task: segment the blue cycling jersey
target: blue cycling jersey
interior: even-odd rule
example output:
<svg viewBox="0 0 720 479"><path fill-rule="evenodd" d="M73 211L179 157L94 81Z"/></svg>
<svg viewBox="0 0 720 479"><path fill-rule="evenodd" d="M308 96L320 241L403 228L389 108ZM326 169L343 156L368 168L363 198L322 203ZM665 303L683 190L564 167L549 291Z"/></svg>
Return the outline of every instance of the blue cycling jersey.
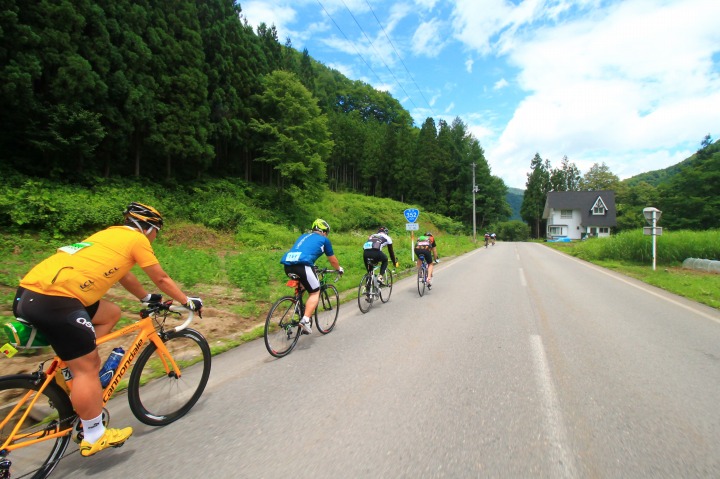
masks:
<svg viewBox="0 0 720 479"><path fill-rule="evenodd" d="M330 240L326 237L319 233L307 233L302 235L298 238L293 246L282 258L280 263L286 265L314 265L316 260L324 253L328 256L334 256L334 252Z"/></svg>

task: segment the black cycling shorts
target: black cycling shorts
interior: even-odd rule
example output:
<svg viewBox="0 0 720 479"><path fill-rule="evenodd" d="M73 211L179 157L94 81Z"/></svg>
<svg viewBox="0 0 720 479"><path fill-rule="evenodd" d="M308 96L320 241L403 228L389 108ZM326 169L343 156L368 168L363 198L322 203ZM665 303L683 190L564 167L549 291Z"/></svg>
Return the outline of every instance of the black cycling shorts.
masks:
<svg viewBox="0 0 720 479"><path fill-rule="evenodd" d="M415 248L415 253L419 260L420 255L424 256L427 263L432 263L434 260L432 250L427 248Z"/></svg>
<svg viewBox="0 0 720 479"><path fill-rule="evenodd" d="M298 276L301 283L307 292L312 293L319 291L320 287L319 280L315 272L314 266L297 264L298 265L285 265L284 270L287 275L294 274Z"/></svg>
<svg viewBox="0 0 720 479"><path fill-rule="evenodd" d="M34 326L45 335L53 349L60 358L66 361L76 359L96 350L96 338L92 320L98 309L99 301L86 308L79 300L74 298L44 295L19 287L13 303L13 312L16 317L21 318Z"/></svg>
<svg viewBox="0 0 720 479"><path fill-rule="evenodd" d="M367 263L367 259L371 259L376 264L384 264L385 268L387 268L388 258L386 254L380 250L370 249L365 249L363 253L364 262L367 270L371 271L373 267L369 267Z"/></svg>

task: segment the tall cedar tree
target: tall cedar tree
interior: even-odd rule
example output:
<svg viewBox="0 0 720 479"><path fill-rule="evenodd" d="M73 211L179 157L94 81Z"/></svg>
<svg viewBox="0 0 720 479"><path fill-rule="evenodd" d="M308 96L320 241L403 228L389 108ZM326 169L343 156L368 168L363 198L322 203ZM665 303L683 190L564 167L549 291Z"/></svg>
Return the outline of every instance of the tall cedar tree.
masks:
<svg viewBox="0 0 720 479"><path fill-rule="evenodd" d="M312 193L326 185L326 160L332 149L333 145L327 125L327 116L321 113L316 100L300 82L295 74L278 70L261 79L264 89L257 99L261 118L251 120L250 128L262 137L262 155L256 159L272 167L273 172L269 177L270 181L295 197L303 192Z"/></svg>
<svg viewBox="0 0 720 479"><path fill-rule="evenodd" d="M531 172L527 174L526 190L523 199L521 210L521 215L524 221L530 225L532 229L532 233L535 238L540 238L544 233L542 226L543 223L542 216L547 195L551 187L550 181L549 162L544 162L537 152L530 164Z"/></svg>

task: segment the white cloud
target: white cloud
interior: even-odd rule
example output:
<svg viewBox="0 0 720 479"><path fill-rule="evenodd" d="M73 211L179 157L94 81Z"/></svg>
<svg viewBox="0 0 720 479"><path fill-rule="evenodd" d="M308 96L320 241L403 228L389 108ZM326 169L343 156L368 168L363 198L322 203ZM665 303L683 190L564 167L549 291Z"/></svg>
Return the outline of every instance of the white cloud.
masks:
<svg viewBox="0 0 720 479"><path fill-rule="evenodd" d="M441 33L442 27L440 20L435 19L421 23L416 30L412 40L412 50L415 55L433 58L438 56L444 47L444 40Z"/></svg>
<svg viewBox="0 0 720 479"><path fill-rule="evenodd" d="M241 14L247 19L249 23L255 27L264 22L268 26L275 25L279 35L279 39L285 38L290 30L287 26L295 21L297 12L294 8L287 5L283 2L257 1L248 1L242 3L241 7L242 11Z"/></svg>
<svg viewBox="0 0 720 479"><path fill-rule="evenodd" d="M495 83L493 87L494 90L499 90L505 88L510 85L509 84L508 81L504 78L502 78Z"/></svg>
<svg viewBox="0 0 720 479"><path fill-rule="evenodd" d="M470 59L467 59L465 62L465 66L466 70L468 73L472 73L473 68L474 60Z"/></svg>
<svg viewBox="0 0 720 479"><path fill-rule="evenodd" d="M704 134L720 125L720 79L713 69L711 56L720 49L720 33L715 20L720 17L720 3L701 0L627 0L581 15L563 18L571 4L567 1L543 5L539 0L525 2L517 8L502 0L459 0L455 20L459 26L458 37L468 46L484 54L505 54L519 71L518 84L528 94L519 104L504 130L491 147L489 160L498 164L494 171L501 170L512 187L524 185L530 161L536 152L556 164L565 154L582 169L604 161L616 175L626 177L642 172L666 167L687 157L694 150L678 149L676 145L700 141ZM546 20L558 18L562 20L557 23Z"/></svg>
<svg viewBox="0 0 720 479"><path fill-rule="evenodd" d="M437 0L414 0L414 3L419 6L426 10L427 10L431 11L434 7L437 2Z"/></svg>
<svg viewBox="0 0 720 479"><path fill-rule="evenodd" d="M333 62L325 65L330 68L338 71L346 77L349 78L357 78L358 74L352 66L343 63Z"/></svg>

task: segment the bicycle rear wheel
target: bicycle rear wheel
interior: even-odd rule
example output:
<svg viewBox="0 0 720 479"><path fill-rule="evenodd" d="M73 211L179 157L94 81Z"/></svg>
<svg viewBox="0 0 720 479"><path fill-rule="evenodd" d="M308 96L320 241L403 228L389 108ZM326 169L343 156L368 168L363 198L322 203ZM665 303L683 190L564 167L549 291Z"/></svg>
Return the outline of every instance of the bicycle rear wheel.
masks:
<svg viewBox="0 0 720 479"><path fill-rule="evenodd" d="M171 332L161 339L180 369L180 376L177 376L171 365L161 357L154 343L150 343L140 354L130 376L128 387L128 397L130 408L137 419L146 424L154 426L161 426L169 424L182 417L193 407L200 397L207 383L211 367L211 353L209 345L203 335L197 331L189 328L178 332Z"/></svg>
<svg viewBox="0 0 720 479"><path fill-rule="evenodd" d="M319 301L314 314L317 327L322 334L326 334L332 331L336 323L339 312L339 295L338 291L334 285L326 285L321 288Z"/></svg>
<svg viewBox="0 0 720 479"><path fill-rule="evenodd" d="M35 479L43 479L50 475L62 457L71 439L70 429L76 417L69 398L61 388L52 382L40 395L25 423L16 435L17 439L10 442L9 447L17 447L24 442L40 438L67 428L69 432L64 436L39 442L35 444L9 451L0 451L0 461L5 459L11 462L10 469L11 477L29 477ZM23 407L12 416L9 414L21 398L29 391L38 391L40 384L36 384L37 377L29 375L17 375L0 378L0 420L6 421L0 431L0 445L4 444L27 408Z"/></svg>
<svg viewBox="0 0 720 479"><path fill-rule="evenodd" d="M418 267L417 280L417 286L420 297L424 295L426 284L427 275L427 271L424 263Z"/></svg>
<svg viewBox="0 0 720 479"><path fill-rule="evenodd" d="M393 284L393 276L392 271L387 270L384 283L380 287L380 298L383 303L387 303L389 300L392 292Z"/></svg>
<svg viewBox="0 0 720 479"><path fill-rule="evenodd" d="M301 333L299 323L302 317L296 298L289 296L278 299L272 307L266 319L264 334L265 345L269 353L275 357L280 358L290 353L297 343Z"/></svg>
<svg viewBox="0 0 720 479"><path fill-rule="evenodd" d="M362 278L358 288L358 304L359 308L362 313L367 313L370 309L372 305L374 298L372 292L372 277L370 273L366 273Z"/></svg>

